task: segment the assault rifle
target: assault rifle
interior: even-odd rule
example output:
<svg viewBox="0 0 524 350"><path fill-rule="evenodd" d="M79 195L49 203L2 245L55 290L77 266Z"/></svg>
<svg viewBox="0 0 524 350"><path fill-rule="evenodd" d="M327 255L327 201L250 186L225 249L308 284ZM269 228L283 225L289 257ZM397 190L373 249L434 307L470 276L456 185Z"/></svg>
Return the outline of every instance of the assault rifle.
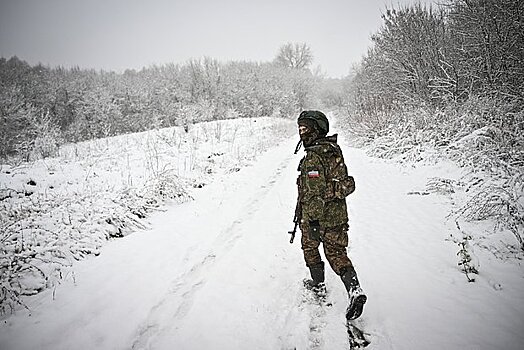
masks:
<svg viewBox="0 0 524 350"><path fill-rule="evenodd" d="M292 244L294 240L297 228L301 219L302 209L300 195L297 199L297 202L293 221L294 223L294 227L292 231L288 231L288 235L289 233L291 235L290 242Z"/></svg>

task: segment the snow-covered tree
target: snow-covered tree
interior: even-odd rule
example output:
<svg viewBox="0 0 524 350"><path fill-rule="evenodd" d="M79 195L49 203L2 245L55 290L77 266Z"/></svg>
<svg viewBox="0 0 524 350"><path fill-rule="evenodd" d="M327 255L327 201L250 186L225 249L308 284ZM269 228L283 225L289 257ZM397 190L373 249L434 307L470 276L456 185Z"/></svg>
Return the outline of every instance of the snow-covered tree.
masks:
<svg viewBox="0 0 524 350"><path fill-rule="evenodd" d="M287 43L281 46L275 59L276 63L285 67L297 69L306 69L310 66L313 61L313 55L311 50L309 46L305 43Z"/></svg>

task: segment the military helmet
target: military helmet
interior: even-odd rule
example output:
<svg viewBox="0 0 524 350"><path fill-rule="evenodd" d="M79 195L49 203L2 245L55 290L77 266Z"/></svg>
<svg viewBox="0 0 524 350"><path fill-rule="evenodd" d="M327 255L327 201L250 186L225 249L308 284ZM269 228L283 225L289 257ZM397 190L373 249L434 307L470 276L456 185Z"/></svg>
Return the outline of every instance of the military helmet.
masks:
<svg viewBox="0 0 524 350"><path fill-rule="evenodd" d="M309 110L307 111L302 111L299 116L297 122L299 125L303 125L312 126L311 121L315 129L322 135L326 135L329 131L329 122L326 116L322 112L313 110Z"/></svg>

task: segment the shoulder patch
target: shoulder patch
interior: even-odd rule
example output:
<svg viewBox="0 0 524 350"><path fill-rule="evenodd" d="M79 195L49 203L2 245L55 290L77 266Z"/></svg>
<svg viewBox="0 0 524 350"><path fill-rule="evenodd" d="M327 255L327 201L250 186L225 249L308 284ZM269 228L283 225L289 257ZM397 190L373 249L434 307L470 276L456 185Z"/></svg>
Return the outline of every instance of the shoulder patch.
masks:
<svg viewBox="0 0 524 350"><path fill-rule="evenodd" d="M320 177L319 171L315 170L311 170L313 171L308 171L307 176L308 174L308 178L316 178Z"/></svg>

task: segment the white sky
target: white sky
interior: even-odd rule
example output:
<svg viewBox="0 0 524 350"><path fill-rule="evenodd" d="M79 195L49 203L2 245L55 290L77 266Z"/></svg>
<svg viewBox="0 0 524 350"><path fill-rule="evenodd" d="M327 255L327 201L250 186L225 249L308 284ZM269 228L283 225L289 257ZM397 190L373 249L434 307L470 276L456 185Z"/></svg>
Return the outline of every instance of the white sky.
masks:
<svg viewBox="0 0 524 350"><path fill-rule="evenodd" d="M347 75L353 63L359 61L370 44L369 36L381 26L380 16L386 6L418 2L414 0L183 0L0 0L0 56L7 58L15 55L31 64L41 63L52 66L58 65L121 71L127 68L139 69L152 64L184 63L191 58L212 57L220 60L271 61L277 53L280 46L288 42L306 42L312 50L314 57L313 67L320 66L322 71L329 76L338 77ZM433 3L437 0L420 0L424 3Z"/></svg>

